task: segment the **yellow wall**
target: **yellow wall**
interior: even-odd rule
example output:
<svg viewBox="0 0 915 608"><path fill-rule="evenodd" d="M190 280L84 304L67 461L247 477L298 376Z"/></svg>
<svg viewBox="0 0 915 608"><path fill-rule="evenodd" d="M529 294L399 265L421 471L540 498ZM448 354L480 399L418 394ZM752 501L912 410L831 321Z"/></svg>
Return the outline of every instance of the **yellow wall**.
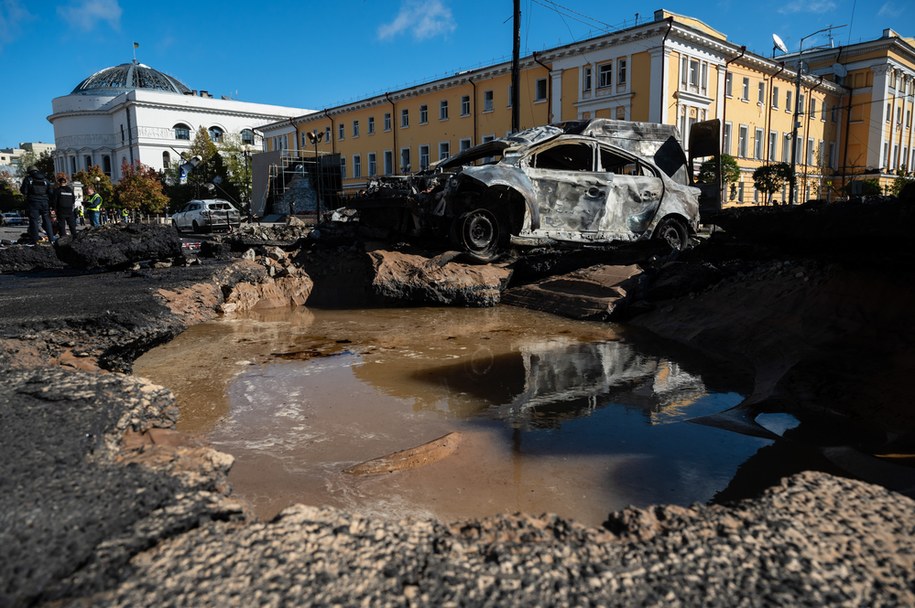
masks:
<svg viewBox="0 0 915 608"><path fill-rule="evenodd" d="M633 54L631 60L631 89L634 93L631 106L631 120L638 121L648 121L650 100L652 95L658 95L657 90L651 86L651 58L648 52Z"/></svg>

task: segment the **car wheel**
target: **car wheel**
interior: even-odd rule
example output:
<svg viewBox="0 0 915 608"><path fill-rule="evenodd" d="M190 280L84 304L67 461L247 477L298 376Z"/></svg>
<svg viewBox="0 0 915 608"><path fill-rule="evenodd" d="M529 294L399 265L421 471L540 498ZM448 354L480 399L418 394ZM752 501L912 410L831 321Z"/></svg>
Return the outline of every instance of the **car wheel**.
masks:
<svg viewBox="0 0 915 608"><path fill-rule="evenodd" d="M501 238L501 229L497 217L488 209L479 208L463 214L457 219L456 234L458 239L458 243L465 251L481 261L490 261L498 257Z"/></svg>
<svg viewBox="0 0 915 608"><path fill-rule="evenodd" d="M680 251L686 249L689 243L689 238L687 229L683 222L676 218L671 217L667 217L660 222L654 232L654 238L665 241L674 250Z"/></svg>

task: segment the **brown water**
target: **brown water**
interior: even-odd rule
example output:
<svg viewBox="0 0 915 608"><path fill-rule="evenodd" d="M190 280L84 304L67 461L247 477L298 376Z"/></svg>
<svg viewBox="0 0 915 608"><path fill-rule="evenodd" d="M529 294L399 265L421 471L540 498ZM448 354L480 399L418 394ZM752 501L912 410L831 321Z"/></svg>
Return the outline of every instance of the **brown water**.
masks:
<svg viewBox="0 0 915 608"><path fill-rule="evenodd" d="M230 476L235 492L251 501L260 517L269 517L294 502L332 506L391 517L434 516L448 520L508 512L552 512L596 526L610 511L632 504L706 502L728 485L740 464L771 442L688 422L692 418L725 410L741 401L741 395L720 381L718 372L658 354L655 347L636 346L619 338L613 325L571 321L510 306L490 309L421 308L341 311L305 309L276 311L196 326L137 360L134 372L173 389L182 410L178 429L205 437L213 446L237 457ZM341 472L348 466L423 443L450 432L462 435L457 452L441 461L410 470L375 476L354 476Z"/></svg>

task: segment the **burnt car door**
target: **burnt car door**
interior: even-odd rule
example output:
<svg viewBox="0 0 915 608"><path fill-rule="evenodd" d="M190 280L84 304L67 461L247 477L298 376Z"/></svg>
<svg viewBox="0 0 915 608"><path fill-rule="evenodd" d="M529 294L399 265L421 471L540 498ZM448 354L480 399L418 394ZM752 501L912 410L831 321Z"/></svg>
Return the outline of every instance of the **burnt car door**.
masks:
<svg viewBox="0 0 915 608"><path fill-rule="evenodd" d="M523 162L524 169L530 179L534 197L533 203L539 210L540 226L533 231L559 240L592 240L589 235L597 235L606 204L608 190L605 175L597 171L596 151L594 142L580 139L553 141L538 149Z"/></svg>
<svg viewBox="0 0 915 608"><path fill-rule="evenodd" d="M607 200L606 209L600 221L599 230L602 238L608 240L633 240L646 232L659 207L664 194L664 183L656 168L643 160L607 144L599 144L599 156L600 170L607 174Z"/></svg>

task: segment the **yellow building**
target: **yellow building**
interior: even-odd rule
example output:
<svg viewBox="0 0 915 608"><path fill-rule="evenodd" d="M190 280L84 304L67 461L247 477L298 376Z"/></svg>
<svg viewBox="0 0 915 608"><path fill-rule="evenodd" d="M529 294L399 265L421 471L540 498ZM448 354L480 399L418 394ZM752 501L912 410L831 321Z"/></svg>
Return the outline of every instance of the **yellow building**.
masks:
<svg viewBox="0 0 915 608"><path fill-rule="evenodd" d="M758 166L775 162L796 163L797 201L841 196L843 183L867 171L888 184L894 169L915 167L911 122L915 71L915 40L902 38L889 29L877 40L838 48L805 50L800 56L804 66L798 78L798 53L771 58L755 55L697 19L658 10L652 21L583 41L534 53L520 60L520 128L597 117L676 124L686 145L690 128L696 122L716 118L722 121L722 151L736 158L742 172L739 181L729 185L726 204L765 203L765 195L754 188L752 173ZM339 153L345 194L359 190L371 176L416 171L474 145L509 134L511 122L511 63L505 62L264 126L265 151L279 151L289 159ZM789 192L775 193L774 200L786 202ZM321 134L316 146L308 133Z"/></svg>

